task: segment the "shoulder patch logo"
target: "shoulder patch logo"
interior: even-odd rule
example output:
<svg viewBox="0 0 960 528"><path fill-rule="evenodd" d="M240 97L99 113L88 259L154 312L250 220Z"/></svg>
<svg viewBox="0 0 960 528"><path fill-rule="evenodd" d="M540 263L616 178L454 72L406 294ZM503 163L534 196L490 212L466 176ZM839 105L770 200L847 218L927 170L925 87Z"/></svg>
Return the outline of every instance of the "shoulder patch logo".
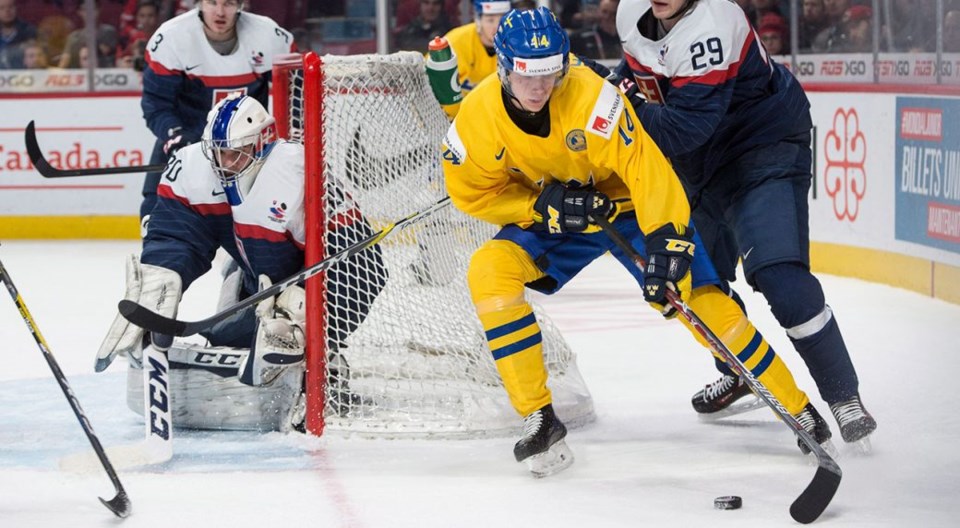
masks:
<svg viewBox="0 0 960 528"><path fill-rule="evenodd" d="M586 150L586 138L583 129L574 129L567 134L565 140L567 148L575 152Z"/></svg>
<svg viewBox="0 0 960 528"><path fill-rule="evenodd" d="M269 209L270 213L269 219L274 222L279 223L285 222L285 218L288 206L285 203L274 200L272 205Z"/></svg>
<svg viewBox="0 0 960 528"><path fill-rule="evenodd" d="M456 128L456 119L451 125L443 142L443 159L455 165L462 165L467 155L465 147L460 137Z"/></svg>
<svg viewBox="0 0 960 528"><path fill-rule="evenodd" d="M620 94L618 88L608 83L603 83L594 106L586 124L588 133L589 132L602 137L605 139L610 139L615 128L614 124L619 121L620 116L624 109L623 99Z"/></svg>

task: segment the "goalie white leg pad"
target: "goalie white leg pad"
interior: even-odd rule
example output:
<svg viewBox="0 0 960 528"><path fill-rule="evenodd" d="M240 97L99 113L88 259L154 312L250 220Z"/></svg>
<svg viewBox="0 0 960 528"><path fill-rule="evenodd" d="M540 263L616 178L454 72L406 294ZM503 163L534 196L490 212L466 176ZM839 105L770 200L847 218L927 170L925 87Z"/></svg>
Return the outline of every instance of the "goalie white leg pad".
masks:
<svg viewBox="0 0 960 528"><path fill-rule="evenodd" d="M557 473L569 467L574 461L573 452L569 449L564 440L560 440L552 445L547 451L528 457L523 461L527 466L532 475L536 478L543 478Z"/></svg>
<svg viewBox="0 0 960 528"><path fill-rule="evenodd" d="M249 430L261 432L287 430L292 408L300 394L304 370L302 365L287 367L269 384L253 387L240 383L237 378L237 365L248 355L248 350L225 347L206 347L194 344L175 343L169 353L171 366L170 385L172 412L178 427L212 430ZM142 375L140 369L130 365L127 378L127 406L139 414L143 412Z"/></svg>

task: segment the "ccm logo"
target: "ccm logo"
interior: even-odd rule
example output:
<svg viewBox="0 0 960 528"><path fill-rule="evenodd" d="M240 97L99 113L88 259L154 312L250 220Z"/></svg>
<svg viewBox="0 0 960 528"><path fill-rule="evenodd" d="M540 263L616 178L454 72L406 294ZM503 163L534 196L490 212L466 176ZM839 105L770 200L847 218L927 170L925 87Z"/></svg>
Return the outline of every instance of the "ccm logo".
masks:
<svg viewBox="0 0 960 528"><path fill-rule="evenodd" d="M170 437L170 424L167 420L160 417L157 413L157 411L167 414L169 407L169 392L167 380L168 372L164 365L149 357L149 401L151 433L156 435L168 441Z"/></svg>

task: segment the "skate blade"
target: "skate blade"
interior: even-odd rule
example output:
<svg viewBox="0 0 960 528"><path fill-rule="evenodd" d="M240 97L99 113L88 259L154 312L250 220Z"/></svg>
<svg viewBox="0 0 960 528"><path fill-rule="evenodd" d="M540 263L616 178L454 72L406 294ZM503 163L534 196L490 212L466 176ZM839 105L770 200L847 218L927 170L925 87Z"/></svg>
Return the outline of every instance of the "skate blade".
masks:
<svg viewBox="0 0 960 528"><path fill-rule="evenodd" d="M559 472L567 468L573 463L574 459L572 451L567 446L564 440L561 440L551 446L547 451L527 458L524 461L527 465L530 472L536 478L543 478Z"/></svg>
<svg viewBox="0 0 960 528"><path fill-rule="evenodd" d="M872 454L872 446L869 435L865 437L848 444L856 455L867 456Z"/></svg>
<svg viewBox="0 0 960 528"><path fill-rule="evenodd" d="M829 439L819 444L822 449L832 458L836 460L840 458L840 452L831 439ZM809 458L816 464L816 459L813 455ZM812 451L804 454L805 455L811 455Z"/></svg>
<svg viewBox="0 0 960 528"><path fill-rule="evenodd" d="M754 395L745 396L745 397L726 408L716 412L710 413L698 413L697 415L701 421L712 422L721 419L746 413L766 406L762 400Z"/></svg>

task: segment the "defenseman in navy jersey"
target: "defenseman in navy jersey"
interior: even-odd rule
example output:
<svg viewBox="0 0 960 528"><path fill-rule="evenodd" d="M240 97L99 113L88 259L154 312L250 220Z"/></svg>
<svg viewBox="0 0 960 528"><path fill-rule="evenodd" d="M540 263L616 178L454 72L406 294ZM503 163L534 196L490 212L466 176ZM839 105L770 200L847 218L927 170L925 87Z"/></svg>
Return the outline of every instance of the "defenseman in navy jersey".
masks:
<svg viewBox="0 0 960 528"><path fill-rule="evenodd" d="M218 248L226 251L237 265L226 275L220 301L221 309L303 269L304 262L304 153L302 144L276 139L274 120L255 98L233 94L219 103L212 111L200 143L191 144L176 152L165 169L139 261L132 255L127 272L127 298L154 308L164 316L175 317L182 292L209 270ZM278 390L283 396L266 398L270 405L280 405L284 411L236 417L229 413L176 412L181 425L192 427L273 429L299 425L299 419L276 422L276 417L289 411L301 388L304 330L306 323L304 289L294 285L277 295L222 322L202 334L208 341L206 346L175 342L158 335L144 336L144 331L118 316L99 351L96 369L100 372L121 352L137 362L145 345L168 352L174 375L172 382L187 402L192 397L214 401L217 390L230 391L235 401L245 397L261 401L255 389L244 391L242 384L265 389L268 395ZM349 322L327 335L328 362L347 368L340 352L348 335L361 324L387 279L378 246L330 267L326 299L331 316ZM330 217L327 237L331 253L346 247L350 242L374 233L359 213L345 190L341 187L335 214ZM331 390L334 410L350 388L341 386ZM199 375L210 383L192 383ZM204 371L186 374L177 370ZM361 282L359 276L374 279Z"/></svg>
<svg viewBox="0 0 960 528"><path fill-rule="evenodd" d="M162 24L152 36L146 47L145 58L147 66L143 73L143 89L141 105L146 123L157 139L151 158L150 164L164 163L179 148L199 140L210 108L231 93L238 92L253 97L267 107L273 57L296 50L292 35L269 18L242 11L243 0L200 0L197 7ZM140 214L143 226L147 223L156 198L156 190L161 173L149 173L145 180Z"/></svg>
<svg viewBox="0 0 960 528"><path fill-rule="evenodd" d="M773 313L794 344L838 422L845 442L861 441L876 429L876 422L860 403L858 378L838 326L819 283L809 270L808 192L811 184L811 121L808 99L795 77L769 57L740 7L726 0L622 0L616 20L625 56L617 72L626 82L620 86L633 93L632 79L639 94L631 98L641 123L672 162L690 197L694 222L722 278L734 281L738 257L742 257L747 283L764 294ZM750 391L727 367L717 363L724 376L693 396L693 408L704 414L719 412Z"/></svg>

